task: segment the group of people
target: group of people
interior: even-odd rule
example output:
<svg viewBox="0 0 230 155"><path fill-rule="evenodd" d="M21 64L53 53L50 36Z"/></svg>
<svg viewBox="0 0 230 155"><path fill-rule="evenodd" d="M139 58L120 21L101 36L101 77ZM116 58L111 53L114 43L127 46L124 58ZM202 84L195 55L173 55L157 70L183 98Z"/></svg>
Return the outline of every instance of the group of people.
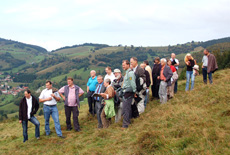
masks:
<svg viewBox="0 0 230 155"><path fill-rule="evenodd" d="M212 74L218 69L218 67L216 59L214 55L210 53L208 49L204 49L203 53L204 55L202 59L202 68L203 80L204 84L207 84L207 76L208 74L209 82L211 85L213 82L212 78ZM191 80L191 86L190 90L192 90L194 89L195 77L197 75L199 75L199 66L198 66L196 61L192 56L191 54L186 54L185 58L184 59L185 63L187 67L186 74L186 86L185 90L187 91L189 90L190 78Z"/></svg>
<svg viewBox="0 0 230 155"><path fill-rule="evenodd" d="M79 98L80 97L84 94L84 91L78 86L73 83L73 78L68 78L67 81L67 85L58 90L58 89L52 87L52 82L50 81L46 81L46 89L44 89L41 93L39 97L39 102L38 102L36 98L32 95L30 90L26 90L24 93L24 97L21 101L19 107L19 123L22 123L23 131L23 138L24 136L23 142L26 142L28 139L27 128L28 130L28 121L29 121L35 125L35 137L40 140L40 124L36 117L34 115L38 111L39 107L39 103L43 103L43 108L45 123L45 130L46 136L49 136L51 133L49 125L50 116L52 116L54 122L56 133L60 138L65 138L62 134L61 127L59 119L59 115L57 107L57 102L61 100L62 97L64 101L67 131L72 130L71 119L71 112L73 115L73 123L75 131L78 132L80 131L80 127L78 119L79 113L78 107L80 107L80 103Z"/></svg>
<svg viewBox="0 0 230 155"><path fill-rule="evenodd" d="M121 69L114 69L113 73L111 67L106 67L105 70L106 74L104 78L102 75L96 75L96 71L92 70L90 73L90 77L87 83L87 94L89 110L89 114L97 117L98 123L98 128L108 128L111 123L111 119L115 116L115 123L119 122L123 116L122 128L128 128L131 123L131 118L136 118L144 112L149 99L160 99L160 104L165 104L170 99L174 97L174 95L177 91L177 85L179 61L174 53L172 53L171 58L167 60L164 58L160 59L159 56L155 58L153 67L151 68L147 60L143 62L139 65L137 57L133 57L129 60L122 60L122 67L125 73L123 77ZM50 136L49 120L51 115L54 121L56 133L61 138L65 138L62 134L57 106L57 102L63 98L64 102L67 131L72 130L71 119L71 112L73 115L73 124L76 132L80 132L80 126L78 121L80 102L78 98L84 94L84 92L79 86L75 85L72 78L67 78L67 85L58 90L58 89L52 87L52 81L46 81L46 88L41 93L38 101L43 103L43 107L45 122L45 131L47 136ZM31 93L29 89L24 92L24 97L21 101L19 108L19 122L22 123L23 130L24 142L28 141L27 129L28 125L28 121L32 122L35 126L35 136L38 140L40 137L40 124L35 115L39 108L39 104L35 97ZM206 49L204 51L203 64L202 66L204 83L207 83L207 75L208 73L210 83L212 83L212 73L218 69L215 56ZM189 91L189 84L191 78L191 91L194 87L194 80L199 68L196 67L196 62L191 54L187 54L184 59L187 67L186 76L187 78L185 91ZM152 98L149 97L150 87L152 92Z"/></svg>

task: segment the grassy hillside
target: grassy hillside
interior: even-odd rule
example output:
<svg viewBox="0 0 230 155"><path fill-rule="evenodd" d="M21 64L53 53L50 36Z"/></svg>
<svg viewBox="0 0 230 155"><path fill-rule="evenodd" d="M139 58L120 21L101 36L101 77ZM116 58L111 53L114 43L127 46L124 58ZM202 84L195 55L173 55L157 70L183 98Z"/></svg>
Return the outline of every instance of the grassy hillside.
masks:
<svg viewBox="0 0 230 155"><path fill-rule="evenodd" d="M90 51L90 50L94 48L93 46L82 46L78 47L75 47L66 49L62 49L55 52L54 53L58 54L62 54L68 56L66 57L74 58L80 56L82 56L89 55Z"/></svg>
<svg viewBox="0 0 230 155"><path fill-rule="evenodd" d="M6 70L4 71L10 70L14 72L16 72L23 68L22 67L22 66L25 67L27 63L28 64L35 63L42 61L47 53L47 50L41 47L33 45L22 43L16 41L8 40L0 38L0 66L0 70ZM21 63L19 64L12 63L12 62L16 62L18 61L25 61L26 64ZM6 53L9 53L8 59L5 58L7 58L5 55L4 59L1 59Z"/></svg>
<svg viewBox="0 0 230 155"><path fill-rule="evenodd" d="M63 133L67 138L63 140L58 138L55 133L53 121L51 119L51 126L52 134L49 138L44 135L44 120L43 116L37 117L41 124L41 139L37 141L34 137L34 126L29 123L29 141L25 144L22 143L22 128L18 121L7 121L0 123L0 129L1 133L0 140L0 154L39 154L43 153L48 154L133 154L230 154L230 109L229 102L230 94L228 93L230 90L230 69L216 72L214 75L214 85L203 85L201 76L196 77L195 86L194 91L184 93L185 81L179 81L179 90L174 99L170 100L167 104L161 105L156 101L149 103L145 112L138 119L132 120L132 125L127 129L123 130L121 127L122 123L113 124L107 129L98 130L96 117L88 116L87 105L83 105L80 110L80 123L82 131L78 133L71 131L66 131L64 110L59 110L61 126Z"/></svg>

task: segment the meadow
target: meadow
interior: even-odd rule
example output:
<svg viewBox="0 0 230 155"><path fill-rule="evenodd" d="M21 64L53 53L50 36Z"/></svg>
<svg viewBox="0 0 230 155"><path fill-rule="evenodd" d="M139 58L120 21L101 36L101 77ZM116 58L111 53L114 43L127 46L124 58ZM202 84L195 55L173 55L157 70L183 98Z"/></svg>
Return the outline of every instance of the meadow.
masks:
<svg viewBox="0 0 230 155"><path fill-rule="evenodd" d="M161 105L156 100L148 102L146 110L139 118L132 120L132 123L128 129L121 129L122 122L114 123L107 129L97 129L97 122L96 117L93 117L88 114L88 108L87 104L83 104L80 109L80 114L79 119L82 132L66 131L65 118L64 110L60 108L59 115L63 134L67 139L61 139L57 137L52 119L50 123L52 134L47 137L44 131L44 120L43 116L37 116L40 123L41 136L40 140L35 139L34 134L34 126L29 122L29 141L24 144L23 141L21 124L18 123L18 120L7 120L0 123L0 154L86 154L84 155L93 154L97 155L102 154L117 154L121 155L132 154L136 155L155 154L230 154L230 108L229 104L230 92L230 69L218 71L214 75L214 84L203 85L202 76L197 76L195 80L195 88L193 91L185 92L185 81L179 81L179 90L173 99L169 100L167 104ZM62 107L64 103L57 103Z"/></svg>

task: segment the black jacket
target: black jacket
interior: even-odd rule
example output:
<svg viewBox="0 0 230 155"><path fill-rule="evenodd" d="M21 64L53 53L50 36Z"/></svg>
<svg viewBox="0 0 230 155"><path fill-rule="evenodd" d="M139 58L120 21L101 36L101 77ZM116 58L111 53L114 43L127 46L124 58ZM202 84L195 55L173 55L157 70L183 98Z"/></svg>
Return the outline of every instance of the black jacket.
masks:
<svg viewBox="0 0 230 155"><path fill-rule="evenodd" d="M146 82L146 78L144 69L142 68L138 65L136 69L135 74L138 75L138 76L143 78L144 82Z"/></svg>
<svg viewBox="0 0 230 155"><path fill-rule="evenodd" d="M146 70L145 69L146 81L146 86L149 87L151 83L150 78L149 72Z"/></svg>
<svg viewBox="0 0 230 155"><path fill-rule="evenodd" d="M27 106L26 97L24 97L21 101L19 107L19 120L25 121L28 120L27 111L28 107ZM39 108L39 104L36 98L32 95L31 94L32 100L32 109L30 114L30 118L31 117L37 112Z"/></svg>

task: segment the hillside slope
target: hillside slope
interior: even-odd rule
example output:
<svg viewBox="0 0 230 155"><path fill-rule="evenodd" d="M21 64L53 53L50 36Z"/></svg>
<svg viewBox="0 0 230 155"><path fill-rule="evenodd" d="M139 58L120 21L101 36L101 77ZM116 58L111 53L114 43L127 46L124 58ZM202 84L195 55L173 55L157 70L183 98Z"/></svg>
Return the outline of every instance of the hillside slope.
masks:
<svg viewBox="0 0 230 155"><path fill-rule="evenodd" d="M0 70L9 71L7 70L13 71L17 68L19 69L14 72L16 72L26 66L26 63L29 64L37 62L39 62L44 59L44 55L47 54L47 50L41 47L34 45L27 44L11 40L0 38Z"/></svg>
<svg viewBox="0 0 230 155"><path fill-rule="evenodd" d="M113 124L107 129L97 130L97 119L87 115L87 105L83 105L80 110L80 123L82 131L79 133L72 131L66 131L64 110L60 110L60 120L63 133L67 138L63 140L56 136L53 122L51 118L51 127L52 135L49 137L44 136L44 117L37 117L41 124L41 139L37 141L34 137L34 126L29 122L29 142L23 145L22 128L18 120L5 122L0 123L0 154L39 154L43 153L48 154L132 154L230 154L230 108L229 103L230 93L230 69L219 71L214 74L214 85L203 85L201 76L196 77L194 91L185 93L185 81L179 81L179 91L174 98L164 105L159 105L158 101L150 102L147 106L146 112L137 119L133 120L130 128L124 130L120 127L122 123Z"/></svg>

